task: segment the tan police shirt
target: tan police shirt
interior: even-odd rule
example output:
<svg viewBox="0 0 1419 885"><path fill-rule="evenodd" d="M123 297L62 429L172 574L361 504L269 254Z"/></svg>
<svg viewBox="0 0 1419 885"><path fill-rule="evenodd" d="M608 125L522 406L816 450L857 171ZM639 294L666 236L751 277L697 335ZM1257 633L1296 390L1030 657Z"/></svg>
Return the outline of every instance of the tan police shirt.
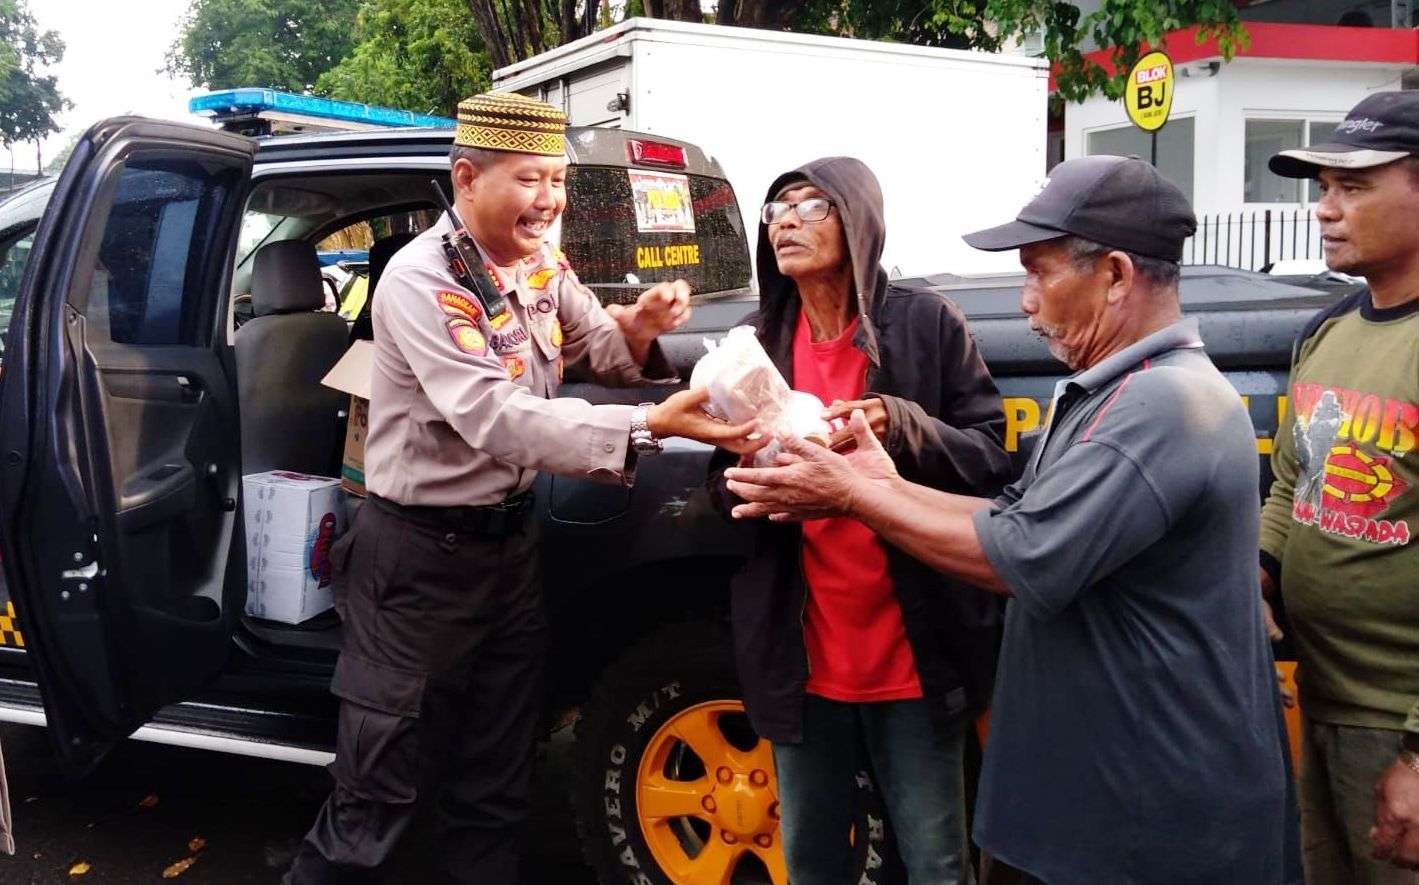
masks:
<svg viewBox="0 0 1419 885"><path fill-rule="evenodd" d="M617 323L578 279L561 252L549 244L513 267L485 266L508 300L509 311L495 328L474 295L458 284L449 269L440 238L452 229L446 216L393 256L380 281L372 312L374 351L365 464L367 489L375 495L406 505L455 506L495 504L530 486L538 470L610 483L624 482L627 469L631 405L593 405L581 399L555 398L565 364L585 358L591 376L605 384L671 383L675 380L657 345L647 361L648 378L633 358Z"/></svg>

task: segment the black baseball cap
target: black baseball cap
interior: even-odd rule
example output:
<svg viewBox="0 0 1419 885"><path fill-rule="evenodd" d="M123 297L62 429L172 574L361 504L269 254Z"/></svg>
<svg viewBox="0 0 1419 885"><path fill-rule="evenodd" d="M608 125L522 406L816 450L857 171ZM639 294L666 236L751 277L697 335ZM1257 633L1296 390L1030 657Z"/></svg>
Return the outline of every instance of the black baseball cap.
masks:
<svg viewBox="0 0 1419 885"><path fill-rule="evenodd" d="M1021 210L1015 221L966 235L963 239L972 247L987 251L1004 251L1073 234L1115 249L1172 262L1181 261L1184 241L1196 231L1197 222L1188 200L1178 187L1159 174L1153 165L1133 157L1091 156L1064 161L1054 168L1044 189Z"/></svg>
<svg viewBox="0 0 1419 885"><path fill-rule="evenodd" d="M1387 91L1372 94L1357 104L1337 127L1326 142L1301 149L1281 151L1269 159L1269 169L1279 176L1295 178L1315 178L1322 168L1363 169L1376 167L1419 153L1419 91Z"/></svg>

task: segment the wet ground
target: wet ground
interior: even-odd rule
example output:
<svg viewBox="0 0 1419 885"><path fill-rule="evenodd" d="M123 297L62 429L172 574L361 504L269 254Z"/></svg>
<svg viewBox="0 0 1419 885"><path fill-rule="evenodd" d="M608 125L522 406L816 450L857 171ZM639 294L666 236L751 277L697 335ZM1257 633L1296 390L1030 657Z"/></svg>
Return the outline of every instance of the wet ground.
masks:
<svg viewBox="0 0 1419 885"><path fill-rule="evenodd" d="M43 729L0 724L0 742L8 774L18 853L11 859L0 855L0 882L13 883L276 883L328 790L330 781L323 768L131 741L121 744L94 774L80 783L69 783L57 769ZM569 743L555 739L539 748L538 801L534 818L531 882L540 885L594 885L594 877L581 863L564 789ZM400 883L433 881L427 832L420 830L400 852L385 880Z"/></svg>

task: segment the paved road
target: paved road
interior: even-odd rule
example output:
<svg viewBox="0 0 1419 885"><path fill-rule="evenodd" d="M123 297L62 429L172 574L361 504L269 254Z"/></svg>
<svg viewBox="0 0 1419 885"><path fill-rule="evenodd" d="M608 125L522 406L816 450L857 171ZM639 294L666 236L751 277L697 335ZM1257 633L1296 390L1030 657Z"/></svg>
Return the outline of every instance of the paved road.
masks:
<svg viewBox="0 0 1419 885"><path fill-rule="evenodd" d="M11 883L144 883L165 881L162 872L172 864L196 857L191 866L170 881L180 883L275 883L329 788L329 777L321 768L129 741L117 748L94 775L79 784L70 783L57 771L43 729L0 725L0 742L8 772L18 850L14 858L0 857L0 881ZM594 877L581 863L562 785L566 783L566 743L554 741L541 747L533 846L533 881L542 885L594 885ZM400 854L389 883L431 882L428 835L420 830ZM81 861L90 865L88 874L71 879L70 868ZM193 853L188 842L205 839L205 846Z"/></svg>

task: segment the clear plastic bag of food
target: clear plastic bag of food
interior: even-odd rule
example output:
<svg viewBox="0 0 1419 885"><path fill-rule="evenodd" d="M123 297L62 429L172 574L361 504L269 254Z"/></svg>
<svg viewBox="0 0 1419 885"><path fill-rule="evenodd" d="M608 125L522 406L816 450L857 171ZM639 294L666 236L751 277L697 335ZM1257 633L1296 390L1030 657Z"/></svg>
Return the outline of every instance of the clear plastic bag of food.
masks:
<svg viewBox="0 0 1419 885"><path fill-rule="evenodd" d="M755 466L772 466L780 448L776 438L780 434L800 436L825 446L831 433L828 423L822 419L823 404L814 394L791 390L760 344L751 326L740 326L731 329L720 343L705 339L706 352L691 372L692 389L709 389L709 401L704 409L711 415L735 425L755 419L760 421L760 432L773 435L775 439L757 453L754 460Z"/></svg>

